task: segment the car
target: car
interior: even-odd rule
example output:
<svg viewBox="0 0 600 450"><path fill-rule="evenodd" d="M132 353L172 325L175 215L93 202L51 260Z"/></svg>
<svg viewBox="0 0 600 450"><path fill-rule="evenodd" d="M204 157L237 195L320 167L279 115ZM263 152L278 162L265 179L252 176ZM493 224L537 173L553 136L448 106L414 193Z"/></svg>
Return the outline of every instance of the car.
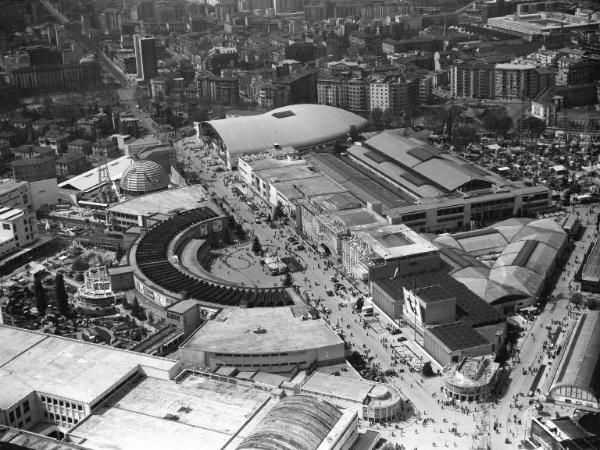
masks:
<svg viewBox="0 0 600 450"><path fill-rule="evenodd" d="M304 251L305 249L306 248L302 245L298 245L296 248L296 250L300 251Z"/></svg>
<svg viewBox="0 0 600 450"><path fill-rule="evenodd" d="M285 239L289 242L294 243L298 242L296 237L294 236L289 236Z"/></svg>
<svg viewBox="0 0 600 450"><path fill-rule="evenodd" d="M255 223L257 224L261 224L262 222L258 217L256 220L255 218Z"/></svg>

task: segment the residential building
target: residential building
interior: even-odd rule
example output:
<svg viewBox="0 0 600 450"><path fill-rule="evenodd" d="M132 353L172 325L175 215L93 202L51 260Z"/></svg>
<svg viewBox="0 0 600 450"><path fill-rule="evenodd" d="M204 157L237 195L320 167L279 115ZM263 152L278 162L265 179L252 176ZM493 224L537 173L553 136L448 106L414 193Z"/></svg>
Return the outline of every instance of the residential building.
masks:
<svg viewBox="0 0 600 450"><path fill-rule="evenodd" d="M116 156L119 152L117 144L115 140L111 138L107 138L93 143L92 146L92 155L97 158L101 160L106 159L110 159Z"/></svg>
<svg viewBox="0 0 600 450"><path fill-rule="evenodd" d="M57 130L50 130L44 134L46 135L39 137L38 142L41 147L52 149L56 155L66 152L68 147L68 142L70 138L69 134L65 132Z"/></svg>
<svg viewBox="0 0 600 450"><path fill-rule="evenodd" d="M308 70L295 73L285 76L277 78L273 83L274 87L273 100L274 107L284 106L292 104L305 103L317 103L317 72L313 70Z"/></svg>
<svg viewBox="0 0 600 450"><path fill-rule="evenodd" d="M539 91L539 79L536 71L536 67L531 64L505 63L507 64L496 64L494 78L494 97L499 99L512 100L524 100L533 98Z"/></svg>
<svg viewBox="0 0 600 450"><path fill-rule="evenodd" d="M79 152L71 151L62 155L55 161L56 175L59 177L66 177L72 175L76 175L81 173L85 171L87 166L86 160L84 154Z"/></svg>
<svg viewBox="0 0 600 450"><path fill-rule="evenodd" d="M450 88L452 97L477 98L487 99L494 98L495 92L494 86L495 78L494 66L484 61L458 61L450 67Z"/></svg>
<svg viewBox="0 0 600 450"><path fill-rule="evenodd" d="M11 159L13 156L13 152L9 141L5 139L0 139L0 160L3 161Z"/></svg>
<svg viewBox="0 0 600 450"><path fill-rule="evenodd" d="M67 143L67 148L68 152L76 152L80 153L84 155L88 155L92 153L92 142L88 140L82 139L76 139Z"/></svg>
<svg viewBox="0 0 600 450"><path fill-rule="evenodd" d="M403 76L391 76L378 80L370 81L370 111L377 109L397 117L401 115L410 108L418 106L419 96L419 88L418 79L408 80Z"/></svg>

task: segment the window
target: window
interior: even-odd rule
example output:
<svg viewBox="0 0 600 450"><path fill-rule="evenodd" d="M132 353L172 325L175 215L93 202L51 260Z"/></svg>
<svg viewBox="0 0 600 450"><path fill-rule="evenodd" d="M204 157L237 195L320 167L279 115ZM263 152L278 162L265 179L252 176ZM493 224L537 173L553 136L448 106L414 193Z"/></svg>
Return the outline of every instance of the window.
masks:
<svg viewBox="0 0 600 450"><path fill-rule="evenodd" d="M2 226L4 230L9 230L11 229L10 224L7 224L5 222Z"/></svg>
<svg viewBox="0 0 600 450"><path fill-rule="evenodd" d="M25 422L27 424L31 422L31 418L30 417L26 417Z"/></svg>
<svg viewBox="0 0 600 450"><path fill-rule="evenodd" d="M17 406L15 410L16 416L18 418L20 418L22 414L21 415L21 410L20 406Z"/></svg>
<svg viewBox="0 0 600 450"><path fill-rule="evenodd" d="M10 411L9 414L9 422L14 422L15 418L14 411Z"/></svg>
<svg viewBox="0 0 600 450"><path fill-rule="evenodd" d="M23 411L24 413L28 413L30 411L30 407L29 402L27 399L23 404Z"/></svg>

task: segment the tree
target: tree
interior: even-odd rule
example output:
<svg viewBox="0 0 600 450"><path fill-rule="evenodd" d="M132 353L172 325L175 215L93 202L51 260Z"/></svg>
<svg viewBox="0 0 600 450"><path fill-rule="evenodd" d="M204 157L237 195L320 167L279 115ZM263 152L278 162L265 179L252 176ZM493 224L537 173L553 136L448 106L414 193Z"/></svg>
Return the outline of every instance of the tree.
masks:
<svg viewBox="0 0 600 450"><path fill-rule="evenodd" d="M433 370L432 365L430 361L426 361L423 366L422 371L423 375L429 377L434 376L435 374Z"/></svg>
<svg viewBox="0 0 600 450"><path fill-rule="evenodd" d="M255 237L252 244L251 250L256 254L258 254L262 252L262 246L257 236L255 236Z"/></svg>
<svg viewBox="0 0 600 450"><path fill-rule="evenodd" d="M461 125L456 128L453 132L453 142L458 145L465 146L469 144L474 142L476 138L477 132L475 128L469 125Z"/></svg>
<svg viewBox="0 0 600 450"><path fill-rule="evenodd" d="M513 121L511 117L507 115L503 109L496 109L488 111L484 116L483 119L483 124L486 129L493 132L498 136L505 136L508 131L513 127Z"/></svg>
<svg viewBox="0 0 600 450"><path fill-rule="evenodd" d="M528 135L532 139L536 139L544 132L546 128L546 124L544 120L531 116L529 116L521 121L521 126L522 132Z"/></svg>
<svg viewBox="0 0 600 450"><path fill-rule="evenodd" d="M364 299L362 298L358 298L358 300L356 302L356 309L359 311L361 311L364 305Z"/></svg>
<svg viewBox="0 0 600 450"><path fill-rule="evenodd" d="M69 309L68 295L65 288L64 279L63 275L60 273L58 273L55 278L56 301L58 310L61 315L65 315L68 313Z"/></svg>
<svg viewBox="0 0 600 450"><path fill-rule="evenodd" d="M291 287L293 284L293 278L290 272L288 271L283 278L282 282L283 286L287 287Z"/></svg>
<svg viewBox="0 0 600 450"><path fill-rule="evenodd" d="M449 114L445 109L441 108L427 108L424 113L425 117L425 124L427 128L432 129L435 133L443 132L443 128L448 119Z"/></svg>
<svg viewBox="0 0 600 450"><path fill-rule="evenodd" d="M72 265L72 270L79 272L83 272L89 268L89 264L85 261L80 258L76 258L78 259L75 259Z"/></svg>
<svg viewBox="0 0 600 450"><path fill-rule="evenodd" d="M273 211L273 213L272 217L273 221L276 221L282 218L285 214L282 203L281 201L278 201Z"/></svg>
<svg viewBox="0 0 600 450"><path fill-rule="evenodd" d="M384 112L379 108L375 108L371 110L370 116L369 118L371 123L375 130L383 130L385 127L385 119Z"/></svg>
<svg viewBox="0 0 600 450"><path fill-rule="evenodd" d="M464 108L458 105L457 105L453 105L448 108L447 114L446 127L448 136L451 138L453 137L455 130L455 126L458 122L458 120L462 114Z"/></svg>
<svg viewBox="0 0 600 450"><path fill-rule="evenodd" d="M37 273L34 277L34 295L37 309L40 316L44 316L46 311L47 305L47 301L44 288L43 288L41 276Z"/></svg>
<svg viewBox="0 0 600 450"><path fill-rule="evenodd" d="M140 305L138 300L135 296L132 304L131 307L131 312L133 316L140 320L146 320L147 317L145 311Z"/></svg>
<svg viewBox="0 0 600 450"><path fill-rule="evenodd" d="M233 241L232 240L231 233L229 229L229 227L225 226L223 229L222 235L222 239L224 244L228 245L232 244Z"/></svg>

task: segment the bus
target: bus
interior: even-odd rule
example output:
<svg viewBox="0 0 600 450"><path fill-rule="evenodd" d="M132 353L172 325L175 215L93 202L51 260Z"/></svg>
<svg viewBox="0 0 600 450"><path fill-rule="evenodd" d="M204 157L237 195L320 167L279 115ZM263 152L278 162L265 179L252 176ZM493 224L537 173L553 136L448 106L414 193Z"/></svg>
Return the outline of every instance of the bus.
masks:
<svg viewBox="0 0 600 450"><path fill-rule="evenodd" d="M372 305L364 305L362 309L363 316L368 317L373 316L374 314L374 309Z"/></svg>

